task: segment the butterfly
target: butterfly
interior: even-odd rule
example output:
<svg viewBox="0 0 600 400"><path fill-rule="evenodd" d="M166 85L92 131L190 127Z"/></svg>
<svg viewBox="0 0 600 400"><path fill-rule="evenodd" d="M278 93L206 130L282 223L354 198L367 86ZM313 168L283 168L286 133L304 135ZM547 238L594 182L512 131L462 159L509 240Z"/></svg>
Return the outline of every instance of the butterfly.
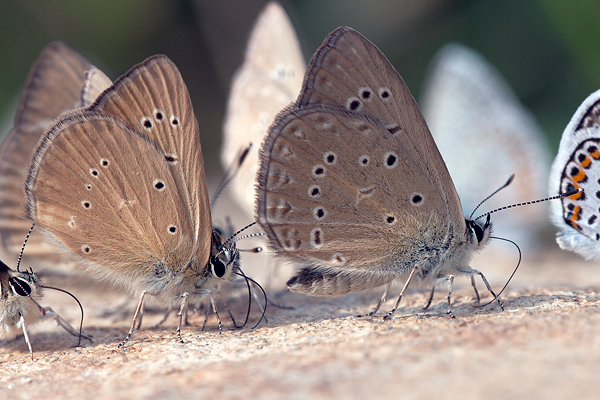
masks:
<svg viewBox="0 0 600 400"><path fill-rule="evenodd" d="M43 286L43 281L32 270L20 272L19 267L21 260L21 253L17 262L17 271L13 270L0 259L0 339L10 339L22 332L30 352L30 356L33 361L33 351L27 330L27 327L43 320L53 319L68 332L74 336L83 337L91 341L89 337L77 331L63 318L49 307L44 307L37 303L41 300L44 288L51 288Z"/></svg>
<svg viewBox="0 0 600 400"><path fill-rule="evenodd" d="M180 340L181 318L189 302L195 303L208 296L212 301L211 292L227 281L239 264L239 254L232 240L225 243L220 235L212 229L211 217L198 126L186 86L177 68L166 56L158 55L149 58L131 69L100 95L92 105L60 117L44 134L36 148L25 185L28 217L55 238L93 272L141 296L126 342L131 336L147 295L157 298L166 306L180 305L178 336Z"/></svg>
<svg viewBox="0 0 600 400"><path fill-rule="evenodd" d="M564 130L560 143L558 153L552 165L549 177L549 189L551 193L557 190L565 191L582 187L585 191L564 198L559 202L551 203L551 218L553 222L559 229L556 239L559 246L563 249L575 252L587 259L600 260L600 226L598 204L597 200L600 194L600 122L600 90L593 93L581 104Z"/></svg>
<svg viewBox="0 0 600 400"><path fill-rule="evenodd" d="M290 291L320 296L335 296L385 285L384 294L372 314L384 303L393 281L404 280L405 284L395 306L385 317L389 318L394 313L409 283L413 279L432 286L444 281L449 283L448 310L450 314L450 296L454 276L481 276L488 289L493 293L483 273L468 266L470 257L487 243L491 230L491 220L473 220L463 215L461 203L449 173L414 99L399 74L376 46L358 32L348 27L340 27L329 35L310 61L301 92L296 102L278 115L262 145L257 181L256 219L266 234L271 248L276 255L300 267L299 271L286 283Z"/></svg>
<svg viewBox="0 0 600 400"><path fill-rule="evenodd" d="M258 165L258 148L276 114L296 98L301 89L303 76L306 66L295 31L283 7L278 2L269 2L258 16L249 38L244 61L233 78L223 128L223 144L221 154L222 166L226 168L233 164L240 150L250 143L254 143L242 167L230 185L234 198L247 215L252 215L254 206L254 181Z"/></svg>
<svg viewBox="0 0 600 400"><path fill-rule="evenodd" d="M99 94L112 83L110 79L77 52L61 42L53 42L44 48L29 73L14 120L14 126L2 143L0 150L0 258L16 260L21 250L22 239L27 234L31 224L23 215L25 201L23 186L27 174L32 151L46 128L50 126L59 115L72 109L90 105ZM67 261L41 232L33 231L28 241L28 249L23 261L38 265L49 265L55 268Z"/></svg>
<svg viewBox="0 0 600 400"><path fill-rule="evenodd" d="M541 129L536 122L532 114L525 109L499 72L477 52L457 43L452 43L444 46L434 57L428 72L424 91L420 104L423 115L448 168L460 198L465 213L470 213L480 201L495 190L497 184L490 176L507 177L514 173L517 177L512 184L496 194L491 201L502 205L545 196L549 166L549 150ZM532 246L544 224L546 209L542 207L521 207L512 211L494 224L494 233L498 236L516 239L521 246L528 243Z"/></svg>

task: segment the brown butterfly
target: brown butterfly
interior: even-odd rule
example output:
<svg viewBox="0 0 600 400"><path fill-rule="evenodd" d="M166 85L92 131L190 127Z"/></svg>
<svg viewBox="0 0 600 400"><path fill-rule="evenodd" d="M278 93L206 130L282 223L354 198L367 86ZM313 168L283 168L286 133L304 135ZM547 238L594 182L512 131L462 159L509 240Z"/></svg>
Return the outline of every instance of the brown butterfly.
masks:
<svg viewBox="0 0 600 400"><path fill-rule="evenodd" d="M155 297L167 306L178 305L180 309L179 331L188 302L197 303L228 280L239 264L238 252L233 241L223 243L219 234L212 229L211 218L198 126L186 86L177 68L166 56L152 56L134 67L114 82L90 107L72 112L58 119L38 143L25 185L28 216L74 254L93 272L141 295L127 341L131 335L147 295Z"/></svg>
<svg viewBox="0 0 600 400"><path fill-rule="evenodd" d="M384 286L384 294L372 314L376 312L384 301L393 282L403 280L405 284L395 306L385 317L393 315L411 279L431 287L444 281L449 283L448 310L450 314L450 296L454 276L481 276L490 292L491 288L481 272L468 266L471 256L488 242L491 229L491 221L475 221L463 215L461 203L449 173L414 99L399 74L377 47L359 33L349 27L340 27L330 34L312 58L305 76L302 90L296 102L278 115L262 145L257 183L256 219L266 233L270 246L276 254L301 268L286 284L291 291L320 296L334 296Z"/></svg>
<svg viewBox="0 0 600 400"><path fill-rule="evenodd" d="M49 127L60 114L73 109L90 105L100 93L111 84L110 79L77 52L61 42L53 42L44 49L29 73L14 120L14 126L3 142L0 151L0 258L4 260L16 260L20 253L23 239L31 226L31 222L22 216L25 200L23 188L33 150L45 129ZM55 268L66 260L38 230L32 232L24 258L24 262L37 265L49 265Z"/></svg>

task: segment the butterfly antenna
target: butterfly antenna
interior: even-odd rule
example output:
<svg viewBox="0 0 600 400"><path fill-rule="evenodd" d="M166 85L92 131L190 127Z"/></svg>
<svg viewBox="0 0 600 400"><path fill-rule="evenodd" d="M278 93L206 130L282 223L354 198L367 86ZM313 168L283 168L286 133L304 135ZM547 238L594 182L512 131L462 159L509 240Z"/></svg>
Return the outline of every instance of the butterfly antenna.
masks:
<svg viewBox="0 0 600 400"><path fill-rule="evenodd" d="M81 313L80 325L79 332L79 338L77 346L78 347L80 346L82 337L83 337L82 331L84 315L84 311L82 305L76 296L69 292L63 289L58 288L44 285L40 285L42 288L54 290L65 293L72 297L77 303L79 306Z"/></svg>
<svg viewBox="0 0 600 400"><path fill-rule="evenodd" d="M252 223L239 230L230 236L222 245L224 247L238 235L242 232L248 229L256 224L256 222L252 222ZM263 234L258 233L256 234L252 234L245 237L260 236ZM237 242L239 239L238 240L234 240L234 242Z"/></svg>
<svg viewBox="0 0 600 400"><path fill-rule="evenodd" d="M234 165L229 167L225 173L215 192L212 199L210 203L212 208L224 190L235 177L240 169L252 146L251 142L246 148L242 150L236 160Z"/></svg>
<svg viewBox="0 0 600 400"><path fill-rule="evenodd" d="M500 191L505 188L511 184L515 176L514 172L509 178L506 183L492 193L480 202L475 208L470 216L471 219L473 215L474 215L477 209L485 202L495 195Z"/></svg>
<svg viewBox="0 0 600 400"><path fill-rule="evenodd" d="M480 307L484 307L490 304L499 299L500 296L507 287L510 282L511 281L520 265L522 258L522 253L520 248L517 244L517 243L511 240L505 238L497 237L489 237L491 238L505 241L511 243L517 248L519 255L518 262L514 270L505 284L500 292L489 302L480 306Z"/></svg>
<svg viewBox="0 0 600 400"><path fill-rule="evenodd" d="M250 329L255 329L262 321L265 317L266 311L268 304L268 299L265 291L260 284L251 278L244 274L244 272L238 267L237 269L239 272L234 271L233 273L237 275L242 277L246 282L248 288L249 298L249 304L245 321L239 328L245 326L249 318L250 310L251 310L252 296L250 282L254 283L262 292L265 300L265 305L261 317L257 323Z"/></svg>
<svg viewBox="0 0 600 400"><path fill-rule="evenodd" d="M35 225L35 223L34 223L29 230L29 231L27 234L23 244L17 261L16 268L17 272L20 272L20 265L24 251L25 246Z"/></svg>
<svg viewBox="0 0 600 400"><path fill-rule="evenodd" d="M481 215L473 220L476 221L491 214L499 211L511 208L527 205L534 204L550 200L560 199L566 197L568 197L582 192L585 190L582 188L577 188L568 191L564 193L558 195L536 200L520 203L510 205L498 208Z"/></svg>

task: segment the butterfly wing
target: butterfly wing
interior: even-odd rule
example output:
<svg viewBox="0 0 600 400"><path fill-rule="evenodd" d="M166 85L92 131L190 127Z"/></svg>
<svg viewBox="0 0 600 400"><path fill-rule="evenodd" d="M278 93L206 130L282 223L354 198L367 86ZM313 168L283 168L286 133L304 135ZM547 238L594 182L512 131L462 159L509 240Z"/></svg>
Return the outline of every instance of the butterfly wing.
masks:
<svg viewBox="0 0 600 400"><path fill-rule="evenodd" d="M428 73L424 94L420 103L423 114L448 167L462 202L464 213L471 213L481 200L497 189L503 181L514 173L516 177L512 184L495 195L490 201L488 207L500 206L545 197L545 181L549 171L548 148L541 130L532 116L521 104L498 71L476 52L460 44L450 44L443 47L436 55ZM521 236L519 244L534 240L536 231L544 220L545 206L518 208L504 216L494 224L494 232L499 236L507 236L513 238L516 233Z"/></svg>
<svg viewBox="0 0 600 400"><path fill-rule="evenodd" d="M359 33L349 27L340 27L330 34L312 58L307 71L302 91L296 102L296 107L301 108L311 104L324 104L339 107L375 118L383 124L389 132L407 152L412 162L422 173L424 184L441 196L441 202L431 205L449 214L453 223L458 227L465 227L460 201L447 169L415 100L401 77L384 55L376 46Z"/></svg>
<svg viewBox="0 0 600 400"><path fill-rule="evenodd" d="M85 78L81 95L81 105L84 107L88 107L98 98L101 93L112 85L112 81L100 70L91 64L85 71Z"/></svg>
<svg viewBox="0 0 600 400"><path fill-rule="evenodd" d="M94 79L87 79L86 70L94 67L78 53L61 42L53 42L45 48L30 71L14 121L14 127L2 144L0 151L0 226L1 240L0 253L4 259L17 259L31 223L22 217L24 205L23 185L28 169L31 153L46 128L63 112L86 105L82 97L89 98L110 85L110 81L99 69ZM49 263L53 265L61 260L55 249L50 246L41 234L34 230L29 238L25 260L29 257L34 258L36 263Z"/></svg>
<svg viewBox="0 0 600 400"><path fill-rule="evenodd" d="M90 112L113 116L157 146L167 161L177 189L181 195L184 209L189 211L191 224L194 234L195 253L200 263L208 261L211 245L212 228L207 188L200 142L198 123L195 116L187 88L177 68L166 56L158 55L149 58L131 69L116 81L113 86L104 92L89 109Z"/></svg>
<svg viewBox="0 0 600 400"><path fill-rule="evenodd" d="M246 158L244 165L230 186L235 199L245 209L248 214L252 214L254 198L254 181L258 165L258 150L269 126L277 113L296 98L301 88L305 64L294 29L282 6L275 2L270 2L265 8L258 18L250 36L243 64L234 76L228 102L223 129L223 147L221 153L221 161L224 168L229 168L234 162L240 151L250 143L254 144Z"/></svg>
<svg viewBox="0 0 600 400"><path fill-rule="evenodd" d="M560 143L558 153L551 168L549 180L549 190L552 195L570 190L574 188L583 188L584 192L551 203L551 211L552 221L561 230L557 235L557 241L561 248L579 253L587 259L600 259L600 225L597 199L600 191L600 90L591 94L579 107L563 133Z"/></svg>
<svg viewBox="0 0 600 400"><path fill-rule="evenodd" d="M193 232L188 212L164 153L144 136L132 130L116 118L79 110L58 121L42 138L35 152L31 170L26 183L29 217L51 234L88 265L98 266L108 277L127 284L135 290L146 290L152 293L155 286L187 266L193 253Z"/></svg>

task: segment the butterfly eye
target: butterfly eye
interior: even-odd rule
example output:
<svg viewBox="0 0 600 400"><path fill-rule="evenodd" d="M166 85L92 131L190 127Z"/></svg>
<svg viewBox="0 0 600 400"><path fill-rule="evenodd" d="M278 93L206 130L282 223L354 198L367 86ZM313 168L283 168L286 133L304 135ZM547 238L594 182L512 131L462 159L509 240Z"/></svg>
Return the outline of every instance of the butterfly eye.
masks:
<svg viewBox="0 0 600 400"><path fill-rule="evenodd" d="M214 277L220 278L224 276L226 272L226 267L224 263L217 257L216 256L212 256L210 262L211 268L211 272Z"/></svg>
<svg viewBox="0 0 600 400"><path fill-rule="evenodd" d="M10 279L9 277L9 282L12 288L15 293L21 296L29 296L31 293L31 288L29 284L24 280L20 278L15 278L11 277Z"/></svg>
<svg viewBox="0 0 600 400"><path fill-rule="evenodd" d="M482 241L484 236L484 228L483 228L479 225L473 221L469 221L468 223L471 229L472 229L476 236L477 240L478 243ZM489 221L489 219L486 223L486 228Z"/></svg>

